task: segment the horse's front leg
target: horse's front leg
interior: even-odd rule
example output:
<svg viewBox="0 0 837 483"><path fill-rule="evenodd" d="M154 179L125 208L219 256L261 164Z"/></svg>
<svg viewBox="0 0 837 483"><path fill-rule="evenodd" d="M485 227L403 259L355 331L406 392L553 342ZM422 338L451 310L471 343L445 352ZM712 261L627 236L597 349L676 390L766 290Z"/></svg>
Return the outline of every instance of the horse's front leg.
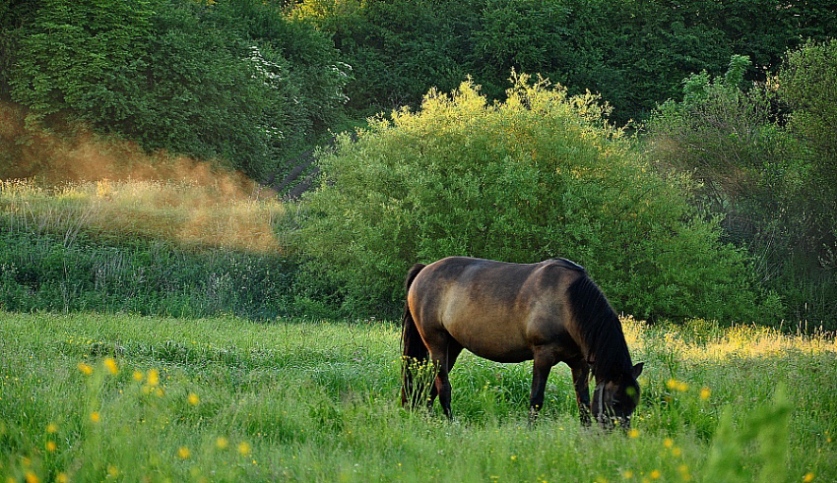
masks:
<svg viewBox="0 0 837 483"><path fill-rule="evenodd" d="M577 402L579 409L581 423L585 426L590 426L591 422L591 410L589 390L589 376L590 368L586 361L579 360L569 365L572 372L573 382L577 398Z"/></svg>
<svg viewBox="0 0 837 483"><path fill-rule="evenodd" d="M533 377L530 398L530 423L535 421L539 412L543 405L545 389L550 371L557 361L551 350L540 350L536 349L534 352L533 371Z"/></svg>

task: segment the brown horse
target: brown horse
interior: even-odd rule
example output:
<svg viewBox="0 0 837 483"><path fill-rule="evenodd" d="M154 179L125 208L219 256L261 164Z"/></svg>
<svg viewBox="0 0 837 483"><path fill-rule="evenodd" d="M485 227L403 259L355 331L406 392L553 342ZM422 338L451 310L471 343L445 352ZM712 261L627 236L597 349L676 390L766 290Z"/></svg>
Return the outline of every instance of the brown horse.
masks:
<svg viewBox="0 0 837 483"><path fill-rule="evenodd" d="M534 264L517 264L463 257L448 257L428 265L418 264L412 267L406 279L407 295L403 320L402 343L403 347L402 404L414 406L421 401L422 388L416 387L410 363L432 361L436 375L427 402L430 408L438 395L445 414L451 418L451 387L448 375L463 347L483 358L506 363L534 360L529 415L534 419L543 403L545 386L551 367L562 361L571 368L582 424L590 425L590 411L603 427L619 424L627 429L632 414L639 401L639 387L636 380L643 368L643 362L633 366L619 319L596 284L588 277L584 268L566 259L553 259ZM597 383L591 406L588 383L591 367Z"/></svg>

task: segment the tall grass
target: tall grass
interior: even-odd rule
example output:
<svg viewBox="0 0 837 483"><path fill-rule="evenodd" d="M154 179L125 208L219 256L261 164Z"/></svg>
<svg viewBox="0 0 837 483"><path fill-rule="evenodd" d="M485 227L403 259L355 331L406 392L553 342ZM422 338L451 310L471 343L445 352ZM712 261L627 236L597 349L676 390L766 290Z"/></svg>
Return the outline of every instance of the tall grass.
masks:
<svg viewBox="0 0 837 483"><path fill-rule="evenodd" d="M270 197L242 193L241 188L219 177L219 182L103 181L43 187L31 182L0 181L0 308L18 311L47 310L61 312L88 310L182 316L202 316L228 313L265 318L289 312L294 267L283 254L272 226L285 207Z"/></svg>
<svg viewBox="0 0 837 483"><path fill-rule="evenodd" d="M231 317L183 320L149 317L78 314L69 316L0 314L0 477L18 481L89 481L114 479L124 481L783 481L833 481L837 478L833 381L837 373L837 345L833 336L784 335L776 331L746 327L720 329L715 323L695 322L682 327L647 327L626 319L626 332L635 360L646 360L641 404L631 432L608 434L580 427L568 370L560 365L550 378L544 410L536 426L528 426L527 404L531 364L500 365L464 353L452 373L454 422L448 422L438 410L407 412L399 408L399 328L387 323L284 320L266 325Z"/></svg>
<svg viewBox="0 0 837 483"><path fill-rule="evenodd" d="M0 212L6 220L6 231L61 235L66 246L71 246L81 231L100 237L121 240L139 238L160 240L195 248L221 248L260 253L279 253L281 249L273 232L273 223L284 211L283 205L270 196L263 196L258 192L246 193L238 186L219 176L216 182L201 182L186 179L172 182L154 181L101 181L63 184L51 187L43 187L28 181L0 181Z"/></svg>

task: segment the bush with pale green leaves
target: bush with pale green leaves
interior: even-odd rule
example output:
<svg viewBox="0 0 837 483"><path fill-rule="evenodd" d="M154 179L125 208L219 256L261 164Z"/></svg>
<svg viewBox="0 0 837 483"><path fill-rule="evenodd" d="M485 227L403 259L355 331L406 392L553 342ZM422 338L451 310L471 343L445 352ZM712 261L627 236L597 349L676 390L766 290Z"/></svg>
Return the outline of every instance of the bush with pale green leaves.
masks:
<svg viewBox="0 0 837 483"><path fill-rule="evenodd" d="M321 188L304 199L287 240L305 261L299 283L305 287L300 299L323 300L347 313L395 313L403 298L403 278L410 265L456 254L527 263L554 257L567 257L585 265L618 310L641 317L701 317L751 321L760 316L760 295L749 278L747 254L721 242L718 220L701 218L688 202L692 182L686 177L661 178L633 147L632 141L606 121L607 107L594 95L569 96L564 88L517 75L504 103L489 103L472 82L466 82L450 95L431 90L418 111L401 110L374 122L353 141L346 135L332 152L321 153L319 160L324 178Z"/></svg>

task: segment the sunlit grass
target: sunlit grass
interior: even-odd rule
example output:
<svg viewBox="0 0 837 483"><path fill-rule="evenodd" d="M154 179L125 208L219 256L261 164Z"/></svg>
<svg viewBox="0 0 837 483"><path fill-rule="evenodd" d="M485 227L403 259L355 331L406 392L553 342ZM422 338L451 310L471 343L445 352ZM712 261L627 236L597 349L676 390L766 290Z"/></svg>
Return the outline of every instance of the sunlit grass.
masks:
<svg viewBox="0 0 837 483"><path fill-rule="evenodd" d="M25 181L0 181L0 213L8 215L10 229L38 233L62 234L66 243L71 243L80 232L127 240L136 237L165 240L187 246L227 248L264 253L281 251L271 225L284 211L284 206L269 193L260 193L251 183L249 192L245 188L246 184L232 181L228 176L220 174L211 181L198 182L187 178L180 181L102 181L68 184L47 188Z"/></svg>
<svg viewBox="0 0 837 483"><path fill-rule="evenodd" d="M0 314L0 479L12 481L143 481L634 481L712 481L713 474L728 481L758 481L771 467L764 454L778 454L783 469L773 481L835 481L837 423L833 384L837 354L832 335L789 336L747 328L722 329L698 321L687 327L649 327L625 320L634 359L646 361L641 402L631 431L606 434L579 426L568 370L559 365L550 378L544 409L536 426L529 426L527 407L532 365L498 365L464 353L452 373L454 422L448 422L438 410L407 412L399 408L400 367L398 326L377 322L326 322L291 320L259 325L233 317L189 320L85 314L66 316ZM781 347L785 350L739 348L749 337L755 347ZM701 356L703 346L720 348Z"/></svg>

